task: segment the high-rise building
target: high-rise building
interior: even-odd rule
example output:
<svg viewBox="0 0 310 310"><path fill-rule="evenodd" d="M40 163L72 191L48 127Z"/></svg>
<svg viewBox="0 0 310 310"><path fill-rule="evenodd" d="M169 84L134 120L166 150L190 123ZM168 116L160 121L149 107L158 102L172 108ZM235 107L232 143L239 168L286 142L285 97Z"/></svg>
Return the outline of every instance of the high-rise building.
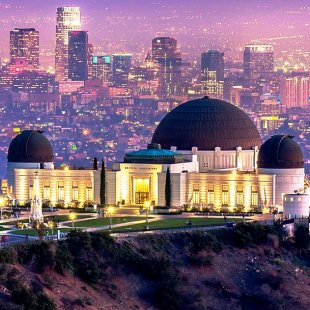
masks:
<svg viewBox="0 0 310 310"><path fill-rule="evenodd" d="M256 80L260 78L267 78L271 76L274 70L274 53L272 44L250 44L245 46L244 53L244 58L243 62L244 74L245 79L250 80Z"/></svg>
<svg viewBox="0 0 310 310"><path fill-rule="evenodd" d="M112 67L111 56L107 55L103 55L99 56L93 56L92 59L92 77L95 79L99 79L108 84L111 82L112 74Z"/></svg>
<svg viewBox="0 0 310 310"><path fill-rule="evenodd" d="M88 35L86 31L70 31L69 34L68 57L68 78L73 81L83 81L88 80L88 66L89 52Z"/></svg>
<svg viewBox="0 0 310 310"><path fill-rule="evenodd" d="M309 98L310 94L309 89L310 86L309 77L301 76L286 78L284 77L281 82L280 92L281 102L281 107L283 111L291 108L298 107L305 108L309 107L310 102Z"/></svg>
<svg viewBox="0 0 310 310"><path fill-rule="evenodd" d="M131 66L132 62L132 55L130 54L114 54L113 56L112 69L112 73L113 85L116 87L124 87L128 86L128 79Z"/></svg>
<svg viewBox="0 0 310 310"><path fill-rule="evenodd" d="M178 94L180 93L181 73L182 60L181 55L178 51L177 46L177 42L174 38L168 37L157 37L152 40L152 59L155 65L157 65L157 74L159 85L159 93L163 95Z"/></svg>
<svg viewBox="0 0 310 310"><path fill-rule="evenodd" d="M202 73L204 73L208 71L212 71L216 72L216 77L217 81L224 81L224 53L214 50L210 50L207 52L205 52L201 54L201 69Z"/></svg>
<svg viewBox="0 0 310 310"><path fill-rule="evenodd" d="M32 28L28 28L20 29L16 28L10 32L10 58L11 62L22 59L28 62L29 66L29 69L39 69L39 32Z"/></svg>
<svg viewBox="0 0 310 310"><path fill-rule="evenodd" d="M68 79L68 55L69 33L71 31L77 31L81 29L81 24L80 7L58 7L57 10L56 33L56 39L55 62L55 72L57 81L64 80Z"/></svg>
<svg viewBox="0 0 310 310"><path fill-rule="evenodd" d="M202 92L205 94L222 99L223 99L224 75L224 53L214 50L210 50L201 54L201 72Z"/></svg>

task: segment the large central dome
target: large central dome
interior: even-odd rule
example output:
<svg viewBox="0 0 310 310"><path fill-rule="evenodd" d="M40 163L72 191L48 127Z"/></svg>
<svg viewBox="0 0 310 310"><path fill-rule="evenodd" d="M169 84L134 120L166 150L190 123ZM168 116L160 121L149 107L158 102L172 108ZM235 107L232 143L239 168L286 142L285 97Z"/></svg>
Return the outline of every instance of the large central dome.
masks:
<svg viewBox="0 0 310 310"><path fill-rule="evenodd" d="M211 99L208 96L203 98L189 101L178 106L165 116L158 126L153 136L152 143L156 143L161 144L162 148L168 149L172 146L176 146L180 150L190 150L194 147L198 147L199 150L213 150L217 147L221 147L222 150L234 150L238 147L249 150L256 146L260 146L262 142L258 130L253 122L247 114L237 107L223 100Z"/></svg>

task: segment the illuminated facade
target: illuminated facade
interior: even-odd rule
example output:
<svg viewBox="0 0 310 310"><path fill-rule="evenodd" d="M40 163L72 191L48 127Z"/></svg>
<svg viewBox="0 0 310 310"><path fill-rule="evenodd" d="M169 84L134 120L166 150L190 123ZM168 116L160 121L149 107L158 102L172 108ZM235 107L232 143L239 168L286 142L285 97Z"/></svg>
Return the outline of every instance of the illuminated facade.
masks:
<svg viewBox="0 0 310 310"><path fill-rule="evenodd" d="M87 31L70 31L69 34L68 58L68 76L70 80L75 81L84 81L88 80L88 57L89 51L88 36Z"/></svg>
<svg viewBox="0 0 310 310"><path fill-rule="evenodd" d="M29 68L39 69L39 32L32 28L28 28L20 29L16 28L10 32L10 56L11 62L16 62L14 61L22 59L28 62Z"/></svg>
<svg viewBox="0 0 310 310"><path fill-rule="evenodd" d="M70 31L77 31L81 29L81 24L80 7L58 7L57 10L56 33L56 39L55 62L55 74L58 81L68 79L68 56L69 34Z"/></svg>
<svg viewBox="0 0 310 310"><path fill-rule="evenodd" d="M158 90L160 94L165 95L177 94L180 93L179 89L181 81L181 73L182 59L180 54L177 49L177 42L174 38L168 37L159 37L152 40L152 59L157 69L156 75L158 80Z"/></svg>
<svg viewBox="0 0 310 310"><path fill-rule="evenodd" d="M244 69L244 75L246 79L251 80L256 80L262 77L263 78L270 77L274 70L274 53L272 44L250 44L245 46L244 53L243 65Z"/></svg>
<svg viewBox="0 0 310 310"><path fill-rule="evenodd" d="M165 206L165 191L167 170L169 166L171 185L171 207L194 206L202 209L206 207L215 211L241 211L260 210L267 213L274 208L282 211L284 195L304 188L304 161L303 154L298 144L289 136L274 136L262 144L256 127L246 114L234 106L226 102L205 97L185 103L171 111L162 121L157 128L153 136L152 143L147 149L125 154L124 163L114 163L112 171L107 171L107 203L126 206L135 205L143 205L147 200L153 205ZM161 149L160 144L165 146Z"/></svg>

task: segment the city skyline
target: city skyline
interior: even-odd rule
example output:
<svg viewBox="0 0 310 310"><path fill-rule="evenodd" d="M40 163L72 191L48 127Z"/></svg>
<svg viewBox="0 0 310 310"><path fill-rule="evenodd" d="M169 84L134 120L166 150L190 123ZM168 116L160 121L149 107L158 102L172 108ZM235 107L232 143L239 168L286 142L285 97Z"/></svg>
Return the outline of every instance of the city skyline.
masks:
<svg viewBox="0 0 310 310"><path fill-rule="evenodd" d="M178 41L180 49L186 59L199 56L199 52L208 49L219 49L224 51L227 59L236 60L242 60L242 53L241 49L243 45L257 41L261 43L274 43L277 61L281 62L280 57L300 65L305 62L303 53L307 53L310 49L309 43L307 42L308 32L307 18L309 13L307 7L302 7L307 1L298 1L293 4L286 1L281 1L281 7L278 0L271 3L267 1L254 1L249 4L244 1L207 1L203 4L194 1L190 9L186 7L185 1L161 1L157 3L145 4L141 1L131 1L125 4L122 0L111 3L99 1L92 1L93 5L89 6L87 1L75 1L74 5L80 6L82 14L82 30L89 30L89 41L93 43L95 52L110 53L127 52L135 54L135 58L142 60L150 49L151 38L158 36L174 36ZM38 1L30 1L26 6L20 1L10 1L8 5L3 4L0 14L5 29L0 36L3 42L0 53L2 57L8 57L7 43L10 30L16 27L22 28L35 27L40 33L41 54L42 64L46 67L53 57L55 45L55 14L57 7L67 3L63 1L53 1L48 3L42 3ZM294 57L288 57L287 53L292 54Z"/></svg>

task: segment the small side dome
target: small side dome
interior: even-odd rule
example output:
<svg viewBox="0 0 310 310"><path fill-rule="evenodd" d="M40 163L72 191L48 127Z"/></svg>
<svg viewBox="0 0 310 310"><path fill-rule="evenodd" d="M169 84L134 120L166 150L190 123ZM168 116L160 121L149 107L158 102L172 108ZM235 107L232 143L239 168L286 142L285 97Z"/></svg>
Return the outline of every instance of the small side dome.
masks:
<svg viewBox="0 0 310 310"><path fill-rule="evenodd" d="M23 163L50 163L54 162L54 156L52 147L50 141L44 136L42 131L26 130L19 134L11 141L8 152L8 162Z"/></svg>
<svg viewBox="0 0 310 310"><path fill-rule="evenodd" d="M283 169L304 168L304 157L303 152L301 148L297 142L293 140L294 136L284 135L275 135L263 143L260 149L258 157L258 168Z"/></svg>

